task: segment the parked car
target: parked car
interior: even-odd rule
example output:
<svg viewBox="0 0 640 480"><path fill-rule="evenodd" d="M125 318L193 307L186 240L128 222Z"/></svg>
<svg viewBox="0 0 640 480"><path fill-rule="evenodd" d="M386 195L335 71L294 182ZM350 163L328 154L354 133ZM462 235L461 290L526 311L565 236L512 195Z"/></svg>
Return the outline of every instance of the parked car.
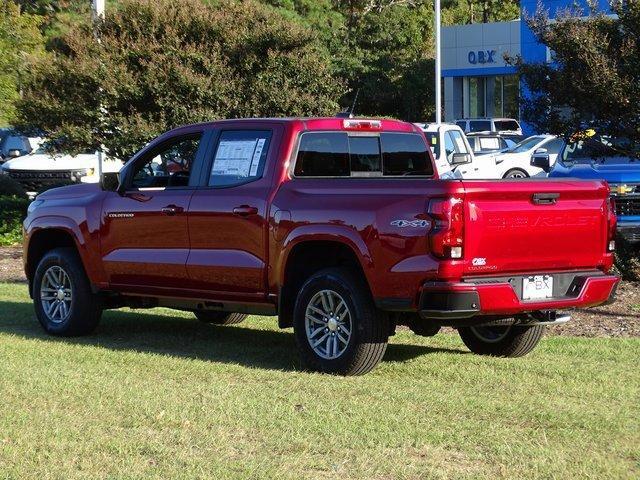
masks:
<svg viewBox="0 0 640 480"><path fill-rule="evenodd" d="M415 125L422 129L431 148L439 177L443 179L462 178L460 173L456 174L456 170L459 166L472 163L474 159L473 151L466 137L462 131L457 125L445 123L438 124L434 123L416 123Z"/></svg>
<svg viewBox="0 0 640 480"><path fill-rule="evenodd" d="M95 329L103 309L128 305L141 308L160 306L192 311L201 321L226 325L240 323L248 314L278 315L280 327L293 327L300 355L309 369L342 374L363 374L379 363L397 324L409 325L418 335L435 335L443 324L456 327L465 344L475 353L512 357L527 354L538 342L546 326L569 320L557 310L594 306L610 300L619 279L611 273L615 216L609 209L608 186L600 180L497 181L439 180L424 134L415 125L391 120L326 118L322 119L260 119L221 121L184 127L166 133L141 150L115 175L106 175L101 183L69 186L46 191L31 204L24 225L25 270L37 317L48 334L83 335Z"/></svg>
<svg viewBox="0 0 640 480"><path fill-rule="evenodd" d="M36 193L55 186L84 182L98 182L98 155L95 151L83 153L76 156L66 155L53 155L47 152L43 144L31 153L6 161L1 167L2 171L20 183L26 191ZM103 171L117 172L123 164L119 161L109 160L103 162Z"/></svg>
<svg viewBox="0 0 640 480"><path fill-rule="evenodd" d="M466 136L475 156L479 156L498 153L509 149L518 143L513 140L502 136L498 134L476 133L468 133Z"/></svg>
<svg viewBox="0 0 640 480"><path fill-rule="evenodd" d="M523 136L522 128L517 120L509 118L467 118L457 120L455 122L465 133L482 132L486 132L499 133L505 135Z"/></svg>
<svg viewBox="0 0 640 480"><path fill-rule="evenodd" d="M29 137L15 134L10 131L5 131L0 142L0 165L11 159L26 155L39 147L42 141L41 137Z"/></svg>
<svg viewBox="0 0 640 480"><path fill-rule="evenodd" d="M527 138L510 149L494 154L490 154L486 160L485 169L495 172L499 178L521 178L541 176L546 176L547 172L531 164L531 158L534 153L548 155L551 165L555 163L559 153L564 145L564 139L551 135L535 135ZM487 163L491 160L493 164Z"/></svg>
<svg viewBox="0 0 640 480"><path fill-rule="evenodd" d="M550 171L549 178L555 178L603 179L609 183L617 217L617 229L620 236L632 243L640 243L640 149L638 145L631 145L628 141L597 134L593 129L577 135L567 143L554 165L549 165L550 161L547 154L543 152L537 153L532 159L532 163L536 166Z"/></svg>

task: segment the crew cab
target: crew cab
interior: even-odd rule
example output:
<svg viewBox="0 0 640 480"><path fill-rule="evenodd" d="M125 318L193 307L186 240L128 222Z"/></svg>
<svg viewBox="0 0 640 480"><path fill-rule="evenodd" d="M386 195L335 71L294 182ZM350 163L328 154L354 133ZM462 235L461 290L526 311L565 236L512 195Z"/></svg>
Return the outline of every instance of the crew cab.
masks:
<svg viewBox="0 0 640 480"><path fill-rule="evenodd" d="M177 128L154 140L129 160L117 176L105 175L101 184L81 184L49 190L32 202L24 226L24 264L37 317L46 331L54 335L82 335L95 330L103 310L125 306L140 308L162 306L193 312L200 321L225 325L241 322L247 314L277 315L280 328L292 327L303 363L311 369L338 374L362 374L372 369L383 357L388 339L398 325L406 325L419 335L435 335L442 326L454 326L471 352L512 357L526 354L538 343L546 325L567 321L563 308L596 306L610 300L619 279L612 274L615 216L610 209L608 185L603 181L557 180L477 181L439 179L424 134L416 125L392 120L319 118L227 120Z"/></svg>

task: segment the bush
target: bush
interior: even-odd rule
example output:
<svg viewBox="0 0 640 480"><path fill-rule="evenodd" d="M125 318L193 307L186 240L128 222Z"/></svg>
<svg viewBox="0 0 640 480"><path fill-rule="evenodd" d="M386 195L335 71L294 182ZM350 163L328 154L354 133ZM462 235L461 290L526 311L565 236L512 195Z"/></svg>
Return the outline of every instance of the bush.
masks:
<svg viewBox="0 0 640 480"><path fill-rule="evenodd" d="M0 175L0 197L11 197L13 196L21 198L27 198L26 192L20 183L14 180L10 177L6 175Z"/></svg>
<svg viewBox="0 0 640 480"><path fill-rule="evenodd" d="M112 156L125 159L159 134L179 125L225 118L249 117L334 115L338 109L337 101L345 89L332 68L330 56L313 31L288 21L283 15L256 1L239 2L224 0L209 6L200 0L125 0L116 8L107 9L106 19L99 26L100 43L93 33L93 25L75 25L54 43L55 55L34 65L18 108L19 122L23 130L45 130L60 150L73 153L105 145Z"/></svg>
<svg viewBox="0 0 640 480"><path fill-rule="evenodd" d="M618 238L617 243L616 261L615 265L618 272L625 280L640 281L640 245L638 244L632 245Z"/></svg>
<svg viewBox="0 0 640 480"><path fill-rule="evenodd" d="M22 241L22 222L26 216L28 206L30 202L27 198L23 198L16 196L0 196L0 246L4 246L17 244Z"/></svg>

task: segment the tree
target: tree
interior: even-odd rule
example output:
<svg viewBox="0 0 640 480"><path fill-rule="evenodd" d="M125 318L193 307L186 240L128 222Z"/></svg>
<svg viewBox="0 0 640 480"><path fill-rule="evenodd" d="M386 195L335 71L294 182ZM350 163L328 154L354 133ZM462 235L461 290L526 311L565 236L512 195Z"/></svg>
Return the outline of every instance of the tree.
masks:
<svg viewBox="0 0 640 480"><path fill-rule="evenodd" d="M11 122L14 118L16 113L15 104L19 98L21 88L28 70L28 66L33 56L42 55L44 42L39 30L40 18L29 14L21 14L18 6L11 2L5 2L0 8L0 124L5 125Z"/></svg>
<svg viewBox="0 0 640 480"><path fill-rule="evenodd" d="M443 21L447 24L466 24L496 22L514 20L518 18L520 13L519 0L443 0Z"/></svg>
<svg viewBox="0 0 640 480"><path fill-rule="evenodd" d="M45 130L57 148L74 153L103 144L116 157L125 159L152 138L171 128L182 124L233 117L333 115L338 109L337 100L344 90L331 65L327 52L309 29L289 22L279 13L254 1L241 2L220 1L208 6L199 0L126 0L116 9L108 10L105 20L97 25L100 42L94 37L91 24L87 22L74 26L56 43L53 61L37 63L20 105L20 125L25 129L40 128Z"/></svg>
<svg viewBox="0 0 640 480"><path fill-rule="evenodd" d="M553 63L526 64L520 59L513 59L526 86L531 93L522 102L523 118L539 130L560 134L571 134L590 124L611 135L626 138L640 145L640 64L638 57L640 50L640 1L612 1L612 8L617 17L608 16L591 9L587 12L579 10L568 11L552 22L544 12L538 11L535 17L528 20L530 26L539 41L549 47L553 53Z"/></svg>

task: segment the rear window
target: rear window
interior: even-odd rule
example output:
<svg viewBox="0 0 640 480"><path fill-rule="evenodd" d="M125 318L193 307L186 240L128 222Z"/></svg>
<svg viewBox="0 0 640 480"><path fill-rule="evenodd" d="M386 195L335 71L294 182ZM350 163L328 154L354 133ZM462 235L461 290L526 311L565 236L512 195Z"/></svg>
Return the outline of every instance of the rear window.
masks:
<svg viewBox="0 0 640 480"><path fill-rule="evenodd" d="M295 168L295 176L321 177L350 176L348 138L346 134L336 132L334 133L308 133L302 135Z"/></svg>
<svg viewBox="0 0 640 480"><path fill-rule="evenodd" d="M487 120L482 120L484 121L471 121L469 122L470 126L469 128L470 132L491 131L491 122Z"/></svg>
<svg viewBox="0 0 640 480"><path fill-rule="evenodd" d="M520 129L518 122L514 120L495 120L494 123L496 131L515 131Z"/></svg>
<svg viewBox="0 0 640 480"><path fill-rule="evenodd" d="M395 176L416 175L425 176L429 176L433 175L433 168L431 160L427 152L427 148L422 137L414 134L398 134L388 133L381 135L383 157L384 175Z"/></svg>
<svg viewBox="0 0 640 480"><path fill-rule="evenodd" d="M294 172L296 177L368 177L417 175L422 176L433 176L433 167L424 140L420 135L399 133L383 133L378 136L357 135L351 136L341 132L310 132L302 135Z"/></svg>

